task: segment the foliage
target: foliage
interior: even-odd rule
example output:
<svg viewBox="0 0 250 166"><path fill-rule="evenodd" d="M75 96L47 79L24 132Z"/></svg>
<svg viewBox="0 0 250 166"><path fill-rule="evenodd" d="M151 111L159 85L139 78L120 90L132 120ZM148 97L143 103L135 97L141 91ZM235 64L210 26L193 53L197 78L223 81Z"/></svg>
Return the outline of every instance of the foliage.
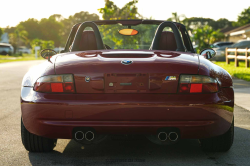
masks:
<svg viewBox="0 0 250 166"><path fill-rule="evenodd" d="M250 81L250 68L245 68L245 62L239 62L239 67L235 67L235 65L232 61L230 64L226 64L225 62L213 62L217 65L223 68L228 71L231 76L236 77L240 79L243 79L247 81Z"/></svg>
<svg viewBox="0 0 250 166"><path fill-rule="evenodd" d="M103 25L99 26L99 29L101 33L104 43L114 49L148 49L152 41L157 25L150 25L152 26L142 25L133 26L130 28L134 28L140 32L140 33L134 36L124 36L119 34L117 30L124 28L128 28L127 26L123 26L118 24L116 25ZM138 3L138 0L133 0L124 5L122 8L118 8L114 3L114 2L107 0L104 8L99 9L99 11L102 15L103 19L108 20L129 19L137 19L141 18L141 16L138 12L138 8L136 7L136 3Z"/></svg>
<svg viewBox="0 0 250 166"><path fill-rule="evenodd" d="M105 4L105 7L103 8L98 9L100 13L101 13L104 20L110 20L127 19L137 19L141 18L141 16L138 12L138 8L135 6L138 1L139 0L133 0L129 2L122 7L121 9L116 6L113 1L107 0Z"/></svg>
<svg viewBox="0 0 250 166"><path fill-rule="evenodd" d="M238 17L238 23L241 27L242 26L246 24L250 23L250 6L246 9L244 9Z"/></svg>
<svg viewBox="0 0 250 166"><path fill-rule="evenodd" d="M15 28L14 32L9 34L9 42L11 43L14 48L14 52L15 54L18 47L19 46L20 46L24 44L28 44L29 42L28 35L27 31L23 30L24 29L20 26L16 28Z"/></svg>
<svg viewBox="0 0 250 166"><path fill-rule="evenodd" d="M76 13L72 16L68 16L70 17L66 19L61 19L61 23L63 24L63 28L61 32L62 40L61 45L64 45L65 44L72 27L76 24L79 23L87 21L90 21L99 20L99 16L96 14L91 14L88 12L80 11L82 12Z"/></svg>
<svg viewBox="0 0 250 166"><path fill-rule="evenodd" d="M35 46L40 46L41 49L39 50L48 49L53 49L54 47L54 41L50 40L46 41L47 40L36 39L32 40L31 44L33 51Z"/></svg>
<svg viewBox="0 0 250 166"><path fill-rule="evenodd" d="M2 34L3 36L4 31L0 26L0 41L1 39Z"/></svg>
<svg viewBox="0 0 250 166"><path fill-rule="evenodd" d="M196 17L192 17L190 18L186 18L182 21L185 26L186 26L188 30L193 30L199 28L201 28L207 25L211 26L214 30L216 30L224 28L230 26L232 26L232 22L231 22L228 20L224 18L222 18L216 21L212 19L208 18Z"/></svg>
<svg viewBox="0 0 250 166"><path fill-rule="evenodd" d="M209 48L211 44L224 38L224 34L222 33L218 30L217 31L213 30L213 28L207 25L206 25L202 28L198 28L195 30L194 31L194 40L198 42L198 47L197 52L200 52L201 50L202 49Z"/></svg>
<svg viewBox="0 0 250 166"><path fill-rule="evenodd" d="M172 13L172 17L167 19L167 21L171 21L175 22L184 23L182 21L187 18L186 17L186 16L182 14L183 15L178 15L177 12L173 12L175 13Z"/></svg>

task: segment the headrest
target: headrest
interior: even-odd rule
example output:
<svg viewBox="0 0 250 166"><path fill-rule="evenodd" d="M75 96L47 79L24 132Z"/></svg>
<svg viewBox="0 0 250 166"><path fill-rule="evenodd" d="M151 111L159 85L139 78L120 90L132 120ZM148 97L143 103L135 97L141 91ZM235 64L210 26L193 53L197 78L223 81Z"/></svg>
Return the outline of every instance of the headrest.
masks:
<svg viewBox="0 0 250 166"><path fill-rule="evenodd" d="M161 35L160 41L159 44L159 50L165 50L176 51L177 47L176 41L175 38L174 33L169 31L163 31Z"/></svg>
<svg viewBox="0 0 250 166"><path fill-rule="evenodd" d="M92 50L97 50L97 45L95 36L94 31L83 31L81 39L79 45L79 51Z"/></svg>

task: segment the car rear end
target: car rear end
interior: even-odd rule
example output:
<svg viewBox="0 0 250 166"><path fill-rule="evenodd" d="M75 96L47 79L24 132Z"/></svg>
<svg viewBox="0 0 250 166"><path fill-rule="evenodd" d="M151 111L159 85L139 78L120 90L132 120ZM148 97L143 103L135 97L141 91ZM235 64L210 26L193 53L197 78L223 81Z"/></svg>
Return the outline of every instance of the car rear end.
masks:
<svg viewBox="0 0 250 166"><path fill-rule="evenodd" d="M93 134L101 139L103 135L114 134L133 134L158 135L164 133L176 133L178 138L207 138L220 135L224 133L229 129L232 122L233 114L233 106L231 101L233 101L233 88L221 88L219 79L206 75L199 75L198 71L199 67L199 59L197 55L193 54L185 54L173 52L154 52L150 51L140 52L126 52L106 53L108 52L96 53L63 54L57 57L55 64L55 73L42 76L34 81L34 86L27 86L22 88L21 103L23 123L31 133L48 138L59 138L84 140L88 132L88 138L91 142ZM126 65L121 62L130 60L133 63ZM160 138L164 139L164 135Z"/></svg>

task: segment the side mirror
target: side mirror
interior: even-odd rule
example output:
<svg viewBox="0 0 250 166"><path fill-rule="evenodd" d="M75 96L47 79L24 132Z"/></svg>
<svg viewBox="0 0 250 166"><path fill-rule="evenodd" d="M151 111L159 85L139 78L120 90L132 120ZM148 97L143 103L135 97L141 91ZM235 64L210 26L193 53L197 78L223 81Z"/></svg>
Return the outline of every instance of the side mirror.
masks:
<svg viewBox="0 0 250 166"><path fill-rule="evenodd" d="M52 56L57 54L57 52L51 49L45 49L41 51L40 54L44 59L48 59L49 62L50 60L50 59Z"/></svg>
<svg viewBox="0 0 250 166"><path fill-rule="evenodd" d="M204 58L209 59L213 58L216 54L216 52L212 49L205 49L201 51L200 56L201 54Z"/></svg>

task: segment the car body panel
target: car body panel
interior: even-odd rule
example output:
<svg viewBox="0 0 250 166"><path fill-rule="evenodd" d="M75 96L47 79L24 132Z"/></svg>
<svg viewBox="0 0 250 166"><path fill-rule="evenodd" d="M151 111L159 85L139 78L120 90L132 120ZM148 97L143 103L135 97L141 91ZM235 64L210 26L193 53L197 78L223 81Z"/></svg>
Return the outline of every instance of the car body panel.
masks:
<svg viewBox="0 0 250 166"><path fill-rule="evenodd" d="M206 94L132 94L51 94L35 92L31 87L24 87L22 90L21 104L23 123L30 132L38 135L50 138L60 138L71 139L73 127L93 127L96 132L102 134L156 134L158 129L162 127L178 127L180 130L180 138L207 138L225 133L230 127L233 117L233 88L225 88L218 93Z"/></svg>
<svg viewBox="0 0 250 166"><path fill-rule="evenodd" d="M132 50L117 50L113 51L105 50L99 50L99 52L87 52L72 54L63 54L57 58L55 65L56 70L56 74L62 74L69 73L74 74L76 89L76 93L176 93L177 91L179 74L197 74L199 64L198 55L194 54L169 51L154 51L142 50L138 51ZM127 59L133 62L129 65L125 65L120 62ZM177 80L165 80L167 76L175 76ZM120 85L124 83L131 83L132 86ZM86 82L84 77L90 77L90 81ZM109 86L109 82L114 85Z"/></svg>

